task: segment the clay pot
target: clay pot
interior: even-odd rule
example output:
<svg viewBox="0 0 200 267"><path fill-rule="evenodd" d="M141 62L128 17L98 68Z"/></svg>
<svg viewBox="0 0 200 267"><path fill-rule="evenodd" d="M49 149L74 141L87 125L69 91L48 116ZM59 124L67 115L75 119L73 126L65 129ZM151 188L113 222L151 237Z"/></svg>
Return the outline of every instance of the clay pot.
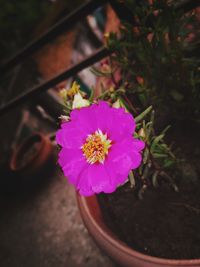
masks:
<svg viewBox="0 0 200 267"><path fill-rule="evenodd" d="M128 246L116 237L112 231L108 228L104 222L100 208L96 196L86 197L80 196L77 192L77 200L80 212L83 220L87 229L101 249L105 251L115 262L122 266L127 267L170 267L179 266L183 267L187 266L189 267L200 266L200 259L186 260L176 260L159 258L146 255L136 251Z"/></svg>
<svg viewBox="0 0 200 267"><path fill-rule="evenodd" d="M10 169L14 172L24 177L35 175L37 172L41 170L48 161L52 155L53 149L53 147L49 138L44 135L40 133L34 133L19 145L14 151L11 158L10 163Z"/></svg>

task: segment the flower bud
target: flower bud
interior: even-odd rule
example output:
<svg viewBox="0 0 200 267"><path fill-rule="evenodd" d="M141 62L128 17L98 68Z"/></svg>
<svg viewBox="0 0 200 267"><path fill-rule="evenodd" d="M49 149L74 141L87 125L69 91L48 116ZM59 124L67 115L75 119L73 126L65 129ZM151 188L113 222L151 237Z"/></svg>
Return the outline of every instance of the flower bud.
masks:
<svg viewBox="0 0 200 267"><path fill-rule="evenodd" d="M124 108L125 110L125 112L129 113L128 109L127 109L122 100L118 98L117 101L115 101L112 105L112 107L117 108Z"/></svg>
<svg viewBox="0 0 200 267"><path fill-rule="evenodd" d="M144 85L144 81L143 77L139 76L136 77L137 82L141 85Z"/></svg>
<svg viewBox="0 0 200 267"><path fill-rule="evenodd" d="M72 109L85 107L90 105L90 102L82 97L82 95L78 92L79 93L75 94L74 99L72 105Z"/></svg>
<svg viewBox="0 0 200 267"><path fill-rule="evenodd" d="M59 118L61 121L66 122L70 120L70 117L65 115L61 115Z"/></svg>
<svg viewBox="0 0 200 267"><path fill-rule="evenodd" d="M120 108L121 106L120 100L118 98L117 101L114 102L112 106L112 107L116 108Z"/></svg>
<svg viewBox="0 0 200 267"><path fill-rule="evenodd" d="M146 135L144 130L145 129L141 128L138 133L139 137L143 137L141 138L145 139Z"/></svg>
<svg viewBox="0 0 200 267"><path fill-rule="evenodd" d="M115 90L115 89L112 85L109 89L109 90L112 94Z"/></svg>
<svg viewBox="0 0 200 267"><path fill-rule="evenodd" d="M109 32L105 32L107 33L104 33L104 38L107 39L110 37L110 33Z"/></svg>
<svg viewBox="0 0 200 267"><path fill-rule="evenodd" d="M60 97L64 100L66 100L67 96L67 91L64 87L63 89L59 91L59 93Z"/></svg>

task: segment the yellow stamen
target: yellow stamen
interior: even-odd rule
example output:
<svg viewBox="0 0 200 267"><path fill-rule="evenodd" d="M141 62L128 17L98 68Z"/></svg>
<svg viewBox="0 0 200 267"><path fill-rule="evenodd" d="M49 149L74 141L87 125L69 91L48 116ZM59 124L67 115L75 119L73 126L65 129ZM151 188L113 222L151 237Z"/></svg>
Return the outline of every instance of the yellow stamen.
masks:
<svg viewBox="0 0 200 267"><path fill-rule="evenodd" d="M64 88L59 92L60 95L63 100L66 101L68 99L70 99L74 97L80 90L80 85L76 83L78 82L74 81L71 88L68 89Z"/></svg>
<svg viewBox="0 0 200 267"><path fill-rule="evenodd" d="M67 91L67 95L68 97L72 97L79 92L80 88L80 85L76 83L78 82L74 81L71 88L68 90Z"/></svg>
<svg viewBox="0 0 200 267"><path fill-rule="evenodd" d="M103 134L101 130L97 130L94 134L88 135L86 141L81 148L85 157L90 164L94 164L94 163L98 162L103 164L106 156L111 146L111 142L113 142L107 138L107 134Z"/></svg>

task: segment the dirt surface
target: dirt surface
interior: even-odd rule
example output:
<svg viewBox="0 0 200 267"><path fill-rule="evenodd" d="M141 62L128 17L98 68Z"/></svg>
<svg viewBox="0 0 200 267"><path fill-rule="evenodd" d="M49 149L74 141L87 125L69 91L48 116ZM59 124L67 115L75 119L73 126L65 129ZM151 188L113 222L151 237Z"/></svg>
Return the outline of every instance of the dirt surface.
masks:
<svg viewBox="0 0 200 267"><path fill-rule="evenodd" d="M130 187L128 184L120 188L114 193L106 195L100 195L99 200L102 207L104 217L107 224L120 239L138 251L149 255L166 258L179 259L187 259L200 258L200 234L199 230L200 220L200 182L199 178L200 172L200 143L199 145L200 126L190 122L186 123L191 127L186 127L185 121L177 123L172 128L170 135L179 147L178 155L185 159L180 165L181 172L177 178L177 184L179 188L179 192L175 193L169 185L163 183L161 187L156 188L147 189L143 197L143 200L139 200L136 193Z"/></svg>
<svg viewBox="0 0 200 267"><path fill-rule="evenodd" d="M0 192L0 208L1 212L0 227L0 267L79 267L100 267L104 266L109 267L116 267L106 256L101 253L91 239L83 224L77 208L74 190L67 182L59 170L46 180L44 184L39 186L32 191L28 191L15 187L15 192L12 192L12 187L8 188L10 192Z"/></svg>
<svg viewBox="0 0 200 267"><path fill-rule="evenodd" d="M101 196L103 200L101 198L102 207L104 207L104 216L109 227L111 227L117 236L130 246L139 251L145 254L164 258L181 259L185 259L200 258L200 234L199 230L200 220L200 189L195 186L180 188L180 193L175 193L171 188L163 187L158 190L147 190L143 200L138 200L132 190L127 186L122 188L110 195Z"/></svg>

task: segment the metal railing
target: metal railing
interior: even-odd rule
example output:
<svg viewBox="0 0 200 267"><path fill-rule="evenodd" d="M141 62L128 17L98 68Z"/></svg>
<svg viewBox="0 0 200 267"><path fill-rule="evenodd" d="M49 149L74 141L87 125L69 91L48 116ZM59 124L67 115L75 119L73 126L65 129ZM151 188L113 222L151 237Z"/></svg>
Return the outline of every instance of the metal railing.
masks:
<svg viewBox="0 0 200 267"><path fill-rule="evenodd" d="M12 68L18 64L23 62L26 58L39 49L44 45L51 41L58 36L69 29L71 27L81 19L79 18L83 18L85 17L94 11L99 7L103 5L109 1L103 0L92 0L84 4L70 14L54 25L43 34L39 37L31 42L20 51L16 53L13 57L7 60L0 68L0 73L6 72L7 71Z"/></svg>
<svg viewBox="0 0 200 267"><path fill-rule="evenodd" d="M50 28L48 31L35 40L31 42L15 55L3 64L0 68L0 74L8 71L15 66L22 63L25 59L42 47L44 45L48 43L56 37L67 30L80 20L80 19L85 17L94 11L99 7L103 6L104 4L109 3L112 7L120 19L125 20L131 23L134 23L132 15L129 12L121 3L115 0L91 0L84 4ZM48 80L32 88L28 91L20 94L20 95L8 102L0 108L0 116L28 100L47 90L51 88L60 82L76 74L82 70L90 66L99 61L110 54L112 52L103 47L102 47L93 54L82 61L65 70L59 74ZM177 10L182 9L185 13L199 6L200 5L199 1L195 0L185 0L180 4L176 6Z"/></svg>
<svg viewBox="0 0 200 267"><path fill-rule="evenodd" d="M26 58L30 56L44 45L48 43L61 34L66 31L80 21L80 18L84 18L88 15L95 11L97 8L102 6L108 2L107 0L91 0L84 4L67 16L53 26L46 32L36 39L31 42L21 50L12 57L5 62L0 68L0 75L8 71L13 68L17 65L22 63ZM93 54L82 61L68 68L62 72L50 79L34 87L27 91L22 93L1 107L0 108L0 116L6 113L11 109L16 107L26 101L51 88L60 82L76 74L82 70L92 65L107 56L109 52L106 48L102 47Z"/></svg>

